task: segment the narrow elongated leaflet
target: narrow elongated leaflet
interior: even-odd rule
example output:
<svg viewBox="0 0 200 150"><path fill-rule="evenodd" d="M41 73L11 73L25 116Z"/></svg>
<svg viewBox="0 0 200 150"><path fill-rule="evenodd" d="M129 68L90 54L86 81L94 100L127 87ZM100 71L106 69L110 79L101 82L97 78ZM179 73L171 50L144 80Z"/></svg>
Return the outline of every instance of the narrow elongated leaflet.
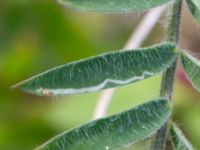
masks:
<svg viewBox="0 0 200 150"><path fill-rule="evenodd" d="M155 75L167 69L175 59L176 55L175 49L175 45L171 43L166 43L157 45L150 47L136 50L132 51L121 51L106 53L102 55L74 62L51 69L43 73L33 77L18 84L13 87L19 87L25 91L31 93L39 95L53 95L74 94L79 93L96 91L101 89L110 88L123 85L140 80L144 79L151 76Z"/></svg>
<svg viewBox="0 0 200 150"><path fill-rule="evenodd" d="M60 0L58 1L72 8L82 11L102 12L116 12L114 13L121 12L126 12L139 11L149 9L163 4L173 1L171 0Z"/></svg>
<svg viewBox="0 0 200 150"><path fill-rule="evenodd" d="M185 52L183 52L181 57L183 66L184 69L188 78L196 89L199 91L200 91L200 61L199 61L191 55L189 53Z"/></svg>
<svg viewBox="0 0 200 150"><path fill-rule="evenodd" d="M189 142L185 137L182 132L176 125L176 124L173 123L171 126L170 131L171 140L173 147L174 150L193 150L193 148L191 144Z"/></svg>
<svg viewBox="0 0 200 150"><path fill-rule="evenodd" d="M200 0L187 0L187 4L190 11L193 16L198 23L200 24Z"/></svg>
<svg viewBox="0 0 200 150"><path fill-rule="evenodd" d="M97 120L82 126L63 133L55 137L43 145L36 149L38 150L111 150L131 144L143 139L155 133L164 123L169 117L171 113L170 104L169 100L163 99L157 99L159 100L154 100L139 106L131 109L109 117Z"/></svg>

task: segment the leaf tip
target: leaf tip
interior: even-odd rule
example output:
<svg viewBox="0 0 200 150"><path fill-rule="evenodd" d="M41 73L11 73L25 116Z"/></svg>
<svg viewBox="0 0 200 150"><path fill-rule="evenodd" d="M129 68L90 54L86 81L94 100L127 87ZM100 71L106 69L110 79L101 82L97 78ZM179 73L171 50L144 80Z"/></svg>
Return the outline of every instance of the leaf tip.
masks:
<svg viewBox="0 0 200 150"><path fill-rule="evenodd" d="M14 89L20 88L21 82L11 85L11 87L9 88Z"/></svg>

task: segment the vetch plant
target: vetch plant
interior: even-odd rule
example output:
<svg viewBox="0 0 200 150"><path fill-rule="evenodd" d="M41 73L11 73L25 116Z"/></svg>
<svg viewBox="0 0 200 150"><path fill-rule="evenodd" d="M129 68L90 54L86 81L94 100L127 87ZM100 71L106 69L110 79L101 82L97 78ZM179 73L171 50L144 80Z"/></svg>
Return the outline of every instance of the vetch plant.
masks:
<svg viewBox="0 0 200 150"><path fill-rule="evenodd" d="M104 13L119 13L141 11L162 5L173 5L172 14L168 29L168 37L166 42L154 45L149 47L136 49L129 49L125 51L116 51L103 54L53 68L17 84L13 87L18 87L26 92L42 96L52 96L90 92L121 86L139 81L158 74L163 73L160 91L160 97L150 101L141 105L111 116L93 121L89 123L65 132L53 138L37 148L43 150L108 150L117 149L144 139L156 133L155 140L152 141L150 149L155 150L162 150L167 149L166 141L170 140L173 150L193 150L191 145L184 136L180 129L175 124L171 119L171 114L173 107L173 87L177 61L180 59L188 78L197 90L200 90L200 62L186 50L181 50L178 46L181 13L183 0L60 0L60 2L68 7L81 11L86 11ZM187 4L195 20L200 23L200 0L187 0Z"/></svg>

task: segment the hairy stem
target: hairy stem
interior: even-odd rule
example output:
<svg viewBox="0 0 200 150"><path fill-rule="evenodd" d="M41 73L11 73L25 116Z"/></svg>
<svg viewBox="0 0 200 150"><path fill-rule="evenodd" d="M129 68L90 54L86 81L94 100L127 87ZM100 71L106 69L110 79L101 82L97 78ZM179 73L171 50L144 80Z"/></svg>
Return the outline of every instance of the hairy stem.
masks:
<svg viewBox="0 0 200 150"><path fill-rule="evenodd" d="M173 42L177 44L179 40L180 21L181 19L182 1L183 0L176 0L176 1L173 6L172 14L171 18L171 22L169 26L168 33L168 41ZM175 60L175 61L171 66L171 67L167 69L165 73L163 74L162 79L160 94L161 97L165 97L172 101L173 91L174 85L174 81L176 69L177 60ZM165 145L167 136L168 128L168 122L166 122L163 126L157 133L155 142L152 146L151 149L156 150L161 150L165 149Z"/></svg>

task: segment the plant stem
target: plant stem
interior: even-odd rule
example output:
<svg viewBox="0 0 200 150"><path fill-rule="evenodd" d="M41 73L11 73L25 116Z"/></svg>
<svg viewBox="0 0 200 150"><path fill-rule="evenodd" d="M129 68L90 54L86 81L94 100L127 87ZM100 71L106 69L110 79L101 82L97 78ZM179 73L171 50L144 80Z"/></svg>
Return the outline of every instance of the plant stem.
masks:
<svg viewBox="0 0 200 150"><path fill-rule="evenodd" d="M173 8L171 19L171 23L168 30L168 41L173 42L177 44L179 40L179 34L180 26L181 14L182 4L182 0L177 0L174 5ZM162 97L166 97L170 100L172 100L173 92L174 79L176 67L176 60L168 70L163 74L161 86L160 96Z"/></svg>
<svg viewBox="0 0 200 150"><path fill-rule="evenodd" d="M173 6L172 14L171 18L171 22L169 26L168 33L168 41L173 42L177 44L179 40L180 21L181 19L182 1L183 0L176 0L176 1ZM172 101L173 91L174 85L174 81L176 69L177 60L177 58L173 64L172 64L170 68L168 68L164 74L163 73L162 80L160 94L161 97L165 97ZM152 145L151 149L156 150L161 150L165 149L165 145L167 137L168 129L168 122L166 122L161 129L157 132L156 139L155 143Z"/></svg>

